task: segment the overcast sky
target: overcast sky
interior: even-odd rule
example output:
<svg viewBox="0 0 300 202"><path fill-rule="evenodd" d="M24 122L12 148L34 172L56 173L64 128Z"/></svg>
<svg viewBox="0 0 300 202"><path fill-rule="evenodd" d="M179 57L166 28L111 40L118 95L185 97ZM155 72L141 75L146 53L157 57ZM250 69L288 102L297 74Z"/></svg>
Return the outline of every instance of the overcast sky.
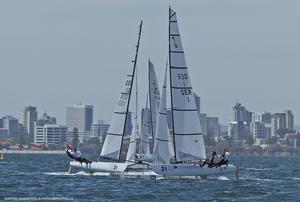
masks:
<svg viewBox="0 0 300 202"><path fill-rule="evenodd" d="M300 0L181 0L175 1L153 0L80 0L25 0L21 1L3 0L0 4L0 94L0 116L11 114L19 118L25 105L37 106L40 114L44 111L58 118L59 123L65 123L65 105L75 103L94 104L94 120L102 119L110 121L127 70L132 66L131 60L134 55L134 48L137 38L137 30L140 20L144 19L144 25L138 62L141 89L145 84L148 57L153 61L160 82L167 57L168 9L169 4L177 13L181 34L194 91L201 96L201 111L211 116L219 116L222 124L229 123L233 104L237 99L251 111L262 111L279 112L289 108L294 112L296 124L300 124L299 92L300 80L300 28L299 24L300 14Z"/></svg>

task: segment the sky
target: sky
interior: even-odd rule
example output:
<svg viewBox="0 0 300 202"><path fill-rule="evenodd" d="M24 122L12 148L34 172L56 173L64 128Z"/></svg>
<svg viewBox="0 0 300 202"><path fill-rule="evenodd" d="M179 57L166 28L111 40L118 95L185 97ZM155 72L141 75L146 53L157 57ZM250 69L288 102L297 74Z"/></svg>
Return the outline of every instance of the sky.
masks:
<svg viewBox="0 0 300 202"><path fill-rule="evenodd" d="M221 124L227 124L230 120L232 108L237 100L246 106L247 110L260 112L264 111L275 112L291 109L295 117L295 124L300 124L299 92L300 80L300 38L299 13L300 1L296 0L181 0L57 0L27 0L23 1L5 0L0 2L0 116L10 114L21 119L21 112L26 105L37 106L40 115L45 111L52 116L56 116L59 123L65 124L66 105L75 103L94 104L94 121L101 119L110 122L127 70L131 68L137 39L138 25L142 18L144 22L142 33L140 52L137 64L138 68L140 96L140 106L144 105L146 94L147 62L149 58L153 61L159 82L162 83L163 71L167 59L168 43L168 5L176 11L184 49L194 91L201 96L201 112L206 113L210 116L219 116Z"/></svg>

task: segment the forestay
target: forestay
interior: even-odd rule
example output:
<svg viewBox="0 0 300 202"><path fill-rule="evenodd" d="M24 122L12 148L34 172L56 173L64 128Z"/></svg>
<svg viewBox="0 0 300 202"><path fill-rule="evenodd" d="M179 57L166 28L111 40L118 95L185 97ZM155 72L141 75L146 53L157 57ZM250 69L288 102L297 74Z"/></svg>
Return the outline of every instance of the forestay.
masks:
<svg viewBox="0 0 300 202"><path fill-rule="evenodd" d="M193 91L189 75L181 40L177 21L176 14L171 8L169 11L169 61L170 71L171 101L172 115L174 139L175 161L184 161L204 159L206 158L206 154L199 117L197 110Z"/></svg>

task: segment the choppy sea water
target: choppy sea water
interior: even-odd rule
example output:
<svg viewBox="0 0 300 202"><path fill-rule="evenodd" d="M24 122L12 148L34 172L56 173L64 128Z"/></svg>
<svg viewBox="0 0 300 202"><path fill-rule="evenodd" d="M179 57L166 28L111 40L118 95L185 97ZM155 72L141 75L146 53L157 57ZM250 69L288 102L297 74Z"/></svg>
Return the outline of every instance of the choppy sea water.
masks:
<svg viewBox="0 0 300 202"><path fill-rule="evenodd" d="M156 201L284 201L300 201L300 157L269 157L247 156L238 156L232 157L232 162L240 167L240 180L236 181L233 177L222 176L215 179L203 180L167 180L163 179L157 180L133 179L122 178L117 176L107 176L103 173L96 173L92 176L86 173L78 171L68 175L68 165L69 161L67 157L63 155L12 154L5 154L5 160L0 160L0 201L8 201L21 200L34 201L38 200L49 201Z"/></svg>

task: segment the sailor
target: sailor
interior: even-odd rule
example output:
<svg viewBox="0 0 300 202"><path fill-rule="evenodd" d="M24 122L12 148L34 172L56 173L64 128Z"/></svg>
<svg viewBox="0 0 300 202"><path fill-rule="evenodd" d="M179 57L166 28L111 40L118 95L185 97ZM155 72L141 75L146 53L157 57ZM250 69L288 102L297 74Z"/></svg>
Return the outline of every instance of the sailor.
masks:
<svg viewBox="0 0 300 202"><path fill-rule="evenodd" d="M77 152L75 147L73 151L71 144L70 146L70 144L67 144L66 147L67 147L66 152L69 157L81 163L83 162L87 164L90 163L91 163L93 162L85 158L81 157L81 154L78 150Z"/></svg>
<svg viewBox="0 0 300 202"><path fill-rule="evenodd" d="M202 165L200 163L201 168L202 167L207 164L209 168L211 168L215 165L214 160L214 159L217 154L215 151L213 151L212 156L210 160L208 159L206 159Z"/></svg>
<svg viewBox="0 0 300 202"><path fill-rule="evenodd" d="M221 156L221 160L216 164L216 167L220 166L225 165L227 166L229 161L229 158L230 154L228 149L226 148L225 147L224 152Z"/></svg>

